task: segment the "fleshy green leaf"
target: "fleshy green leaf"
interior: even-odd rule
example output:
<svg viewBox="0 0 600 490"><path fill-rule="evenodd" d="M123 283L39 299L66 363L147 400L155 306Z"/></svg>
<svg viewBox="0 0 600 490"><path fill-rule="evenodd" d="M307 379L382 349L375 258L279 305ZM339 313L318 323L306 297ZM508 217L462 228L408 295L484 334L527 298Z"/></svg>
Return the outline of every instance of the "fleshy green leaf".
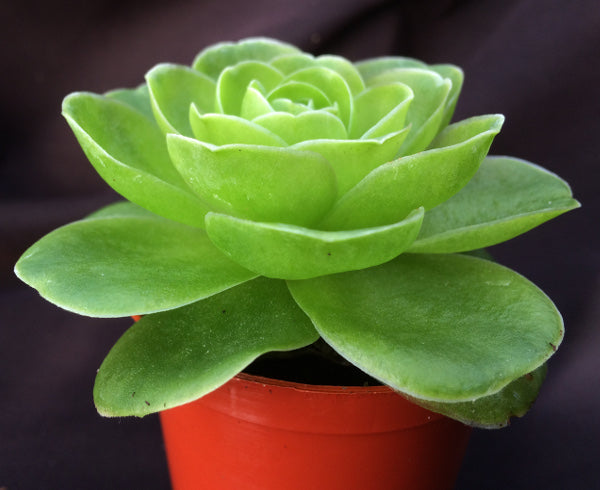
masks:
<svg viewBox="0 0 600 490"><path fill-rule="evenodd" d="M266 97L262 92L263 88L258 81L255 80L250 82L242 100L240 112L240 116L247 120L251 120L257 117L274 111Z"/></svg>
<svg viewBox="0 0 600 490"><path fill-rule="evenodd" d="M370 81L374 84L386 84L394 82L403 83L410 87L414 94L414 99L410 105L406 118L406 123L411 125L410 133L404 142L399 152L403 155L409 155L425 149L439 131L443 119L447 101L452 85L451 81L442 77L435 72L430 70L417 68L400 68L384 72Z"/></svg>
<svg viewBox="0 0 600 490"><path fill-rule="evenodd" d="M224 69L217 82L217 87L216 98L218 111L226 114L239 115L241 111L243 101L248 88L252 82L258 82L267 92L271 90L283 79L283 75L279 71L264 63L251 61L247 61Z"/></svg>
<svg viewBox="0 0 600 490"><path fill-rule="evenodd" d="M337 104L338 110L338 116L348 129L352 117L353 107L353 99L350 88L342 76L335 71L325 67L310 67L293 73L284 80L287 82L292 81L301 82L313 85L324 93L333 104Z"/></svg>
<svg viewBox="0 0 600 490"><path fill-rule="evenodd" d="M287 99L294 102L299 103L311 108L318 109L331 106L332 103L325 93L315 86L308 83L293 81L289 81L279 85L270 92L267 96L268 101L274 101L278 99Z"/></svg>
<svg viewBox="0 0 600 490"><path fill-rule="evenodd" d="M405 126L406 114L413 98L412 90L404 84L396 83L395 84L379 85L366 89L355 98L355 108L350 133L350 138L373 138L397 131Z"/></svg>
<svg viewBox="0 0 600 490"><path fill-rule="evenodd" d="M163 134L156 125L138 111L119 101L89 93L73 93L65 98L63 105L63 114L73 131L86 155L99 174L110 186L127 199L140 205L159 215L193 226L203 227L204 219L207 208L188 188L173 166L168 154Z"/></svg>
<svg viewBox="0 0 600 490"><path fill-rule="evenodd" d="M427 212L418 240L411 247L409 251L419 253L445 253L460 252L490 246L507 240L525 232L567 211L579 207L579 203L572 198L572 194L568 184L554 174L526 161L507 157L488 157L473 178L464 189L444 203Z"/></svg>
<svg viewBox="0 0 600 490"><path fill-rule="evenodd" d="M291 350L306 346L317 340L318 335L307 318L294 302L282 281L258 278L212 297L178 309L146 316L128 330L114 346L101 366L94 386L94 400L99 413L106 416L141 416L190 402L217 388L238 373L260 355L273 350Z"/></svg>
<svg viewBox="0 0 600 490"><path fill-rule="evenodd" d="M253 122L269 130L270 133L274 133L281 137L287 144L291 145L306 140L323 139L342 140L347 138L347 134L346 129L342 123L337 117L326 111L308 111L295 116L291 114L283 112L273 112L256 118Z"/></svg>
<svg viewBox="0 0 600 490"><path fill-rule="evenodd" d="M315 65L315 58L308 53L296 52L296 53L281 55L271 60L269 64L283 73L287 75L299 70L310 67Z"/></svg>
<svg viewBox="0 0 600 490"><path fill-rule="evenodd" d="M483 397L476 400L464 402L448 403L425 401L409 397L411 401L435 412L440 413L469 425L481 428L493 429L508 426L511 417L521 417L529 410L536 399L546 374L547 366L544 364L535 370L517 379L495 394Z"/></svg>
<svg viewBox="0 0 600 490"><path fill-rule="evenodd" d="M275 40L267 38L248 38L236 43L229 43L231 42L220 43L210 46L199 53L192 64L193 68L203 73L216 80L225 68L244 61L258 61L267 62L279 56L301 52L295 46Z"/></svg>
<svg viewBox="0 0 600 490"><path fill-rule="evenodd" d="M378 57L365 60L355 63L356 67L368 86L374 85L373 80L376 80L379 75L391 70L406 68L420 68L427 69L427 64L413 58L403 57Z"/></svg>
<svg viewBox="0 0 600 490"><path fill-rule="evenodd" d="M393 159L408 133L408 127L397 132L388 134L384 137L376 139L346 140L309 140L297 143L292 147L297 150L315 152L325 157L332 167L337 178L338 196L342 196L375 168ZM411 210L407 210L404 216Z"/></svg>
<svg viewBox="0 0 600 490"><path fill-rule="evenodd" d="M379 226L395 222L412 209L421 206L428 210L449 198L467 184L476 172L487 153L494 137L500 130L503 120L502 115L490 115L471 118L449 126L437 137L430 150L403 157L378 167L344 195L336 203L321 225L325 229L350 229L368 226Z"/></svg>
<svg viewBox="0 0 600 490"><path fill-rule="evenodd" d="M154 121L154 115L151 104L148 86L144 83L134 89L119 89L110 91L105 94L106 97L114 99L124 103L135 109L146 116L149 120Z"/></svg>
<svg viewBox="0 0 600 490"><path fill-rule="evenodd" d="M440 64L438 65L431 65L430 68L443 77L451 80L452 84L449 95L446 100L446 104L444 110L444 114L440 125L440 129L445 128L450 123L461 91L464 79L464 73L460 68L454 65L446 64Z"/></svg>
<svg viewBox="0 0 600 490"><path fill-rule="evenodd" d="M340 232L326 232L278 223L262 223L239 219L220 214L209 213L206 218L207 231L213 243L236 262L264 276L289 279L303 279L322 275L374 266L390 260L404 251L412 242L418 233L423 215L423 209L413 211L405 220L392 225L382 227Z"/></svg>
<svg viewBox="0 0 600 490"><path fill-rule="evenodd" d="M365 85L359 72L353 64L343 57L332 55L323 55L316 58L316 63L320 66L328 68L336 72L344 78L353 96L357 95L365 89Z"/></svg>
<svg viewBox="0 0 600 490"><path fill-rule="evenodd" d="M164 133L174 133L192 136L189 120L190 106L193 102L201 112L215 112L215 97L216 85L211 79L187 67L169 64L161 64L156 66L146 74L146 78L150 92L154 112L156 119Z"/></svg>
<svg viewBox="0 0 600 490"><path fill-rule="evenodd" d="M367 373L398 390L420 399L448 402L469 401L496 393L515 380L538 368L552 355L561 341L563 333L562 319L552 302L533 284L511 270L489 261L464 255L420 255L404 254L394 260L378 267L289 283L290 290L300 306L310 317L321 335L337 352Z"/></svg>
<svg viewBox="0 0 600 490"><path fill-rule="evenodd" d="M134 216L136 212L122 207L112 218L108 209L104 214L67 225L48 234L27 250L16 265L15 271L22 280L39 291L44 298L68 310L88 316L109 317L127 316L171 309L196 301L253 278L255 275L229 260L210 241L203 230L190 227L149 214Z"/></svg>
<svg viewBox="0 0 600 490"><path fill-rule="evenodd" d="M239 117L222 114L209 114L201 115L193 105L190 111L190 121L195 138L203 142L219 146L229 144L242 144L272 146L282 147L287 145L283 139L263 126Z"/></svg>
<svg viewBox="0 0 600 490"><path fill-rule="evenodd" d="M331 205L337 192L334 174L328 162L320 154L290 149L263 146L231 145L216 147L177 135L168 135L169 151L173 161L192 189L214 210L249 219L296 224L302 226L309 225L320 219Z"/></svg>

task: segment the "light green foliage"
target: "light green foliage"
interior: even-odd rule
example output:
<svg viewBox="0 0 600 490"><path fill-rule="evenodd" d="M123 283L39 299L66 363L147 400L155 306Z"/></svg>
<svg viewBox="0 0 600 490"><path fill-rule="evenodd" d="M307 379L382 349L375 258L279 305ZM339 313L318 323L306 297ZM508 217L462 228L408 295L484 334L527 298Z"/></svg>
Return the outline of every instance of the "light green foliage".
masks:
<svg viewBox="0 0 600 490"><path fill-rule="evenodd" d="M144 85L100 95L80 92L66 96L62 111L86 155L103 179L127 200L50 233L26 251L15 267L19 277L57 305L90 316L146 315L114 347L99 371L94 395L98 409L103 415L143 415L190 401L220 386L264 351L299 349L322 336L336 351L367 372L425 406L476 426L501 426L528 409L539 389L544 365L562 339L562 319L548 298L530 282L504 267L482 259L450 254L477 250L511 238L579 205L564 180L532 164L508 157L486 157L505 119L500 115L483 115L450 124L463 82L462 70L452 65L430 65L410 58L384 57L353 63L337 55L314 57L290 45L263 37L209 46L196 57L191 67L164 63L149 70Z"/></svg>

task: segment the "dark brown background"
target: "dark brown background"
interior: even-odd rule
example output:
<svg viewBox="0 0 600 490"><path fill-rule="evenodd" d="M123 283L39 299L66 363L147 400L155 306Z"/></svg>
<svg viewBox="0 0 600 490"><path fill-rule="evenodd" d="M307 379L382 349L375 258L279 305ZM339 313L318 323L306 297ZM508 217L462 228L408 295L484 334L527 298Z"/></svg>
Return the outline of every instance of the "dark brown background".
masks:
<svg viewBox="0 0 600 490"><path fill-rule="evenodd" d="M60 114L61 97L74 90L102 91L140 83L146 70L162 60L188 64L204 45L262 34L286 40L315 53L337 53L353 59L389 54L414 56L429 62L453 62L463 67L467 78L455 118L501 111L508 119L491 152L518 156L541 164L568 180L584 207L492 251L498 259L533 280L553 298L565 317L567 333L563 346L550 365L549 378L531 414L502 431L475 431L459 480L457 489L600 489L597 464L600 435L600 361L599 203L598 182L600 118L600 8L597 0L429 0L215 1L97 0L83 3L8 0L0 5L0 348L0 486L16 489L168 489L168 479L157 418L108 420L97 416L90 396L95 372L104 355L129 322L125 320L96 320L79 317L52 307L14 277L11 268L21 252L43 234L116 198L87 162Z"/></svg>

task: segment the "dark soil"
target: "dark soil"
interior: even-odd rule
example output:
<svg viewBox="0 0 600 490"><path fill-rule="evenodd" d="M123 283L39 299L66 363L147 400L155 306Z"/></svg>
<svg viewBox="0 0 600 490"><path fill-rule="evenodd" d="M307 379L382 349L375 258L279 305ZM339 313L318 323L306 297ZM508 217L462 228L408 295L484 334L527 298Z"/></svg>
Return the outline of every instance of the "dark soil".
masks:
<svg viewBox="0 0 600 490"><path fill-rule="evenodd" d="M287 381L316 385L345 386L377 386L382 384L340 356L320 339L315 343L305 348L287 352L271 352L260 357L243 371L250 374Z"/></svg>

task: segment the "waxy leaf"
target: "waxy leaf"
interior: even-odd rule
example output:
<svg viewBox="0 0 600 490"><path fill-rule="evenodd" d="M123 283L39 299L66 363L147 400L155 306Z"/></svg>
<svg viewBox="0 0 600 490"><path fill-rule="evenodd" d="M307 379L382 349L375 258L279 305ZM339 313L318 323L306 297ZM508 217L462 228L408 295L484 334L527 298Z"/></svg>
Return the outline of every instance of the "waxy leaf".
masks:
<svg viewBox="0 0 600 490"><path fill-rule="evenodd" d="M254 60L267 62L279 56L301 52L297 48L289 44L271 39L258 37L256 38L248 38L236 43L225 42L216 44L209 47L200 52L195 59L192 65L193 68L207 75L212 79L216 80L225 68L247 60Z"/></svg>
<svg viewBox="0 0 600 490"><path fill-rule="evenodd" d="M463 85L464 75L463 71L458 66L447 64L430 65L429 68L433 70L443 77L451 80L452 86L447 98L441 123L440 124L440 130L446 127L450 122L452 117Z"/></svg>
<svg viewBox="0 0 600 490"><path fill-rule="evenodd" d="M407 397L413 402L435 412L440 413L471 426L490 429L500 428L509 425L511 417L521 417L530 409L537 397L546 374L547 366L544 364L535 370L517 379L495 394L479 398L472 401L449 403L436 402L421 400L411 397Z"/></svg>
<svg viewBox="0 0 600 490"><path fill-rule="evenodd" d="M323 67L311 67L293 73L286 78L286 82L289 81L303 82L313 85L324 93L327 97L333 103L337 105L338 111L337 115L348 129L352 117L353 107L353 99L351 91L343 77L333 70Z"/></svg>
<svg viewBox="0 0 600 490"><path fill-rule="evenodd" d="M126 206L107 210L87 219L67 225L50 233L28 249L16 265L15 271L22 280L38 290L44 298L68 310L85 315L100 317L118 317L155 312L179 307L222 291L257 276L225 257L210 241L203 230L186 226Z"/></svg>
<svg viewBox="0 0 600 490"><path fill-rule="evenodd" d="M408 127L397 132L389 134L384 137L376 139L344 140L308 140L297 143L292 147L296 150L314 152L326 158L335 173L337 184L337 197L341 196L354 186L372 170L394 158L408 133ZM402 217L406 215L411 210L407 210Z"/></svg>
<svg viewBox="0 0 600 490"><path fill-rule="evenodd" d="M533 284L511 270L489 261L464 255L422 255L404 254L389 263L368 269L289 283L290 290L300 306L310 317L321 335L337 352L367 373L398 390L416 398L435 401L455 402L473 400L496 393L515 380L538 368L552 355L561 341L563 333L562 319L552 302Z"/></svg>
<svg viewBox="0 0 600 490"><path fill-rule="evenodd" d="M379 226L395 222L416 207L423 206L427 211L450 197L464 187L476 172L488 151L494 137L500 130L504 117L499 115L473 117L449 126L436 138L431 149L414 155L406 156L380 166L376 168L338 200L328 215L320 225L325 229L350 229L368 226Z"/></svg>
<svg viewBox="0 0 600 490"><path fill-rule="evenodd" d="M104 94L106 97L117 100L126 104L135 109L147 117L150 121L154 121L154 115L150 98L149 90L147 84L143 84L134 89L119 89L110 91Z"/></svg>
<svg viewBox="0 0 600 490"><path fill-rule="evenodd" d="M326 139L339 140L347 138L347 134L346 129L342 123L337 117L326 111L308 111L295 116L291 114L283 112L273 112L256 118L253 122L269 130L270 133L274 133L281 137L289 146L302 141L318 139Z"/></svg>
<svg viewBox="0 0 600 490"><path fill-rule="evenodd" d="M177 135L169 135L167 139L169 151L173 162L193 190L214 210L240 217L260 221L284 222L303 226L310 225L321 218L332 203L337 193L334 173L328 161L317 153L273 147L246 145L230 145L217 147Z"/></svg>
<svg viewBox="0 0 600 490"><path fill-rule="evenodd" d="M416 237L423 217L423 210L419 209L414 211L402 221L389 226L348 231L332 232L314 230L290 225L275 223L262 223L239 219L219 214L209 213L206 218L207 233L214 244L235 261L247 268L267 277L291 279L303 279L328 274L374 266L390 260L403 252Z"/></svg>
<svg viewBox="0 0 600 490"><path fill-rule="evenodd" d="M266 64L258 62L248 61L226 69L221 74L217 82L217 91L216 95L218 112L235 115L240 113L245 94L251 82L260 84L266 91L270 91L283 79L283 75L277 70Z"/></svg>
<svg viewBox="0 0 600 490"><path fill-rule="evenodd" d="M404 127L407 111L414 96L412 90L406 85L399 83L380 85L369 88L359 94L355 99L355 107L350 132L350 138L374 138L394 132Z"/></svg>
<svg viewBox="0 0 600 490"><path fill-rule="evenodd" d="M409 251L419 253L452 253L487 247L513 238L565 212L579 207L579 203L572 198L572 194L568 184L554 174L526 161L505 157L488 157L470 182L457 194L442 204L427 212L419 237L411 247Z"/></svg>
<svg viewBox="0 0 600 490"><path fill-rule="evenodd" d="M185 66L166 64L159 64L146 74L146 78L148 85L155 117L164 133L171 133L182 134L186 136L192 136L189 120L190 105L193 103L201 112L213 112L215 108L215 83L209 78Z"/></svg>
<svg viewBox="0 0 600 490"><path fill-rule="evenodd" d="M245 144L283 147L288 145L281 137L260 125L237 116L233 116L222 114L200 114L194 105L193 105L190 111L190 121L195 138L203 142L214 145L239 144Z"/></svg>
<svg viewBox="0 0 600 490"><path fill-rule="evenodd" d="M261 354L271 351L298 349L312 343L319 338L309 320L293 301L283 281L258 278L207 299L176 310L145 316L128 330L114 346L99 369L94 389L94 400L99 413L106 416L141 416L190 402L214 390L237 374Z"/></svg>
<svg viewBox="0 0 600 490"><path fill-rule="evenodd" d="M399 68L381 74L370 81L373 84L386 84L394 82L403 83L410 87L414 95L414 99L411 103L406 118L406 123L411 125L410 133L404 142L399 152L403 155L411 154L425 149L433 139L440 129L443 118L447 100L452 86L452 82L429 70L417 68Z"/></svg>
<svg viewBox="0 0 600 490"><path fill-rule="evenodd" d="M88 93L74 93L64 99L63 106L63 114L76 136L87 157L100 175L109 185L127 199L148 209L157 214L189 225L203 227L204 216L208 209L187 187L171 163L162 134L156 125L138 111L116 100Z"/></svg>
<svg viewBox="0 0 600 490"><path fill-rule="evenodd" d="M381 57L373 58L357 62L355 65L368 86L371 86L377 83L379 75L391 70L406 68L427 68L427 65L423 62L413 58L397 56L391 57Z"/></svg>

